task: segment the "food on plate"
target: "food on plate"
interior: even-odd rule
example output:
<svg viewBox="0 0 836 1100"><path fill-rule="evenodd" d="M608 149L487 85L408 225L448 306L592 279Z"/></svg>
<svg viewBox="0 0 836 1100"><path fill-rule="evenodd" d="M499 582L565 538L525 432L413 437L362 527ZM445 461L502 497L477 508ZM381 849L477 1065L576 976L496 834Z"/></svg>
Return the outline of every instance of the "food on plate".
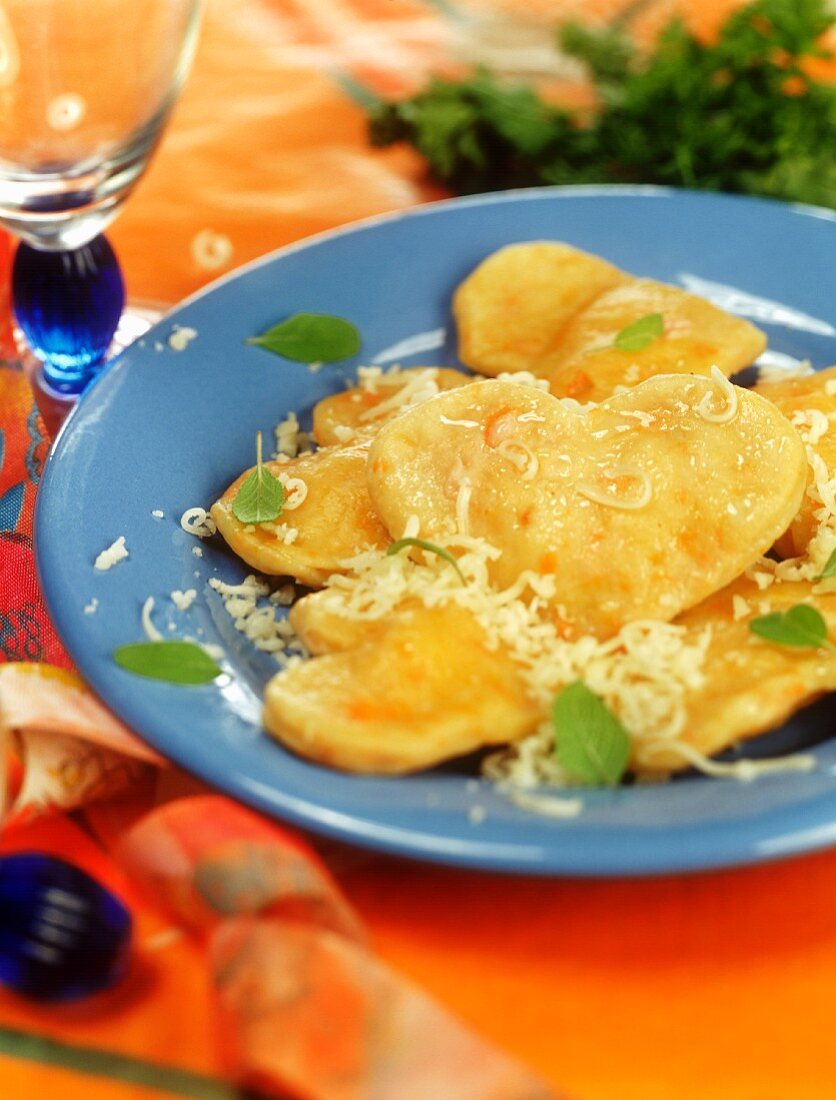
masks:
<svg viewBox="0 0 836 1100"><path fill-rule="evenodd" d="M264 721L267 731L294 753L349 772L404 774L490 746L484 773L518 789L618 781L627 760L633 775L655 779L692 765L712 775L809 767L810 757L718 763L710 758L726 747L780 724L798 708L836 687L836 650L827 637L836 622L836 447L829 435L836 410L836 371L743 389L727 379L761 352L766 341L753 326L675 288L625 274L605 261L556 242L531 242L502 249L479 265L453 297L463 362L482 373L474 378L446 368L359 368L357 384L319 402L312 415L318 451L294 456L292 447L266 466L285 486L286 501L278 519L243 524L234 511L243 473L211 510L220 532L248 565L319 590L297 598L281 628L282 667L265 688ZM606 751L598 737L621 738L619 769L570 768L570 759ZM585 730L583 714L597 708L597 731ZM299 433L293 416L281 440Z"/></svg>
<svg viewBox="0 0 836 1100"><path fill-rule="evenodd" d="M621 282L624 277L618 269L604 260L559 242L537 241L508 246L488 256L459 286L453 295L453 310L458 329L459 355L462 362L481 374L493 376L502 372L528 370L552 349L566 323L601 292Z"/></svg>
<svg viewBox="0 0 836 1100"><path fill-rule="evenodd" d="M526 572L554 575L552 606L568 638L588 633L607 638L632 619L669 619L734 579L773 544L796 514L804 489L807 469L803 445L789 422L767 400L730 384L719 374L715 379L662 374L581 413L538 389L495 380L471 383L409 410L382 428L369 449L368 472L372 505L391 534L402 532L414 514L423 538L437 542L458 533L482 539L503 551L490 565L491 582L505 588Z"/></svg>
<svg viewBox="0 0 836 1100"><path fill-rule="evenodd" d="M384 371L380 368L361 368L361 384L324 398L315 405L313 412L313 437L319 446L344 444L371 437L386 420L390 419L407 407L437 393L462 385L472 380L471 376L452 369L431 366Z"/></svg>
<svg viewBox="0 0 836 1100"><path fill-rule="evenodd" d="M264 718L267 730L292 749L317 762L349 771L397 774L418 770L489 744L507 744L534 730L539 715L514 664L501 649L489 647L482 630L467 610L451 605L442 607L412 607L389 616L352 647L292 666L273 678L266 688Z"/></svg>
<svg viewBox="0 0 836 1100"><path fill-rule="evenodd" d="M331 609L328 592L323 590L306 595L296 601L289 611L289 622L294 632L309 653L313 656L337 652L355 647L368 637L375 625L357 618L349 618Z"/></svg>
<svg viewBox="0 0 836 1100"><path fill-rule="evenodd" d="M807 489L799 512L776 548L785 556L804 554L818 529L822 516L833 503L834 486L830 484L836 465L836 434L831 429L836 417L836 365L817 372L777 381L758 382L754 388L784 413L796 427L807 447L810 464Z"/></svg>
<svg viewBox="0 0 836 1100"><path fill-rule="evenodd" d="M757 636L751 629L752 620L802 605L815 606L823 616L828 631L836 628L836 591L821 591L810 581L774 583L765 591L747 577L740 578L676 620L694 637L707 630L711 633L702 670L702 682L685 693L686 725L676 747L668 750L658 741L649 751L639 744L636 763L644 773L666 772L679 767L689 746L703 756L710 756L727 746L777 727L800 708L828 691L836 690L836 649L825 646L795 647L775 644Z"/></svg>
<svg viewBox="0 0 836 1100"><path fill-rule="evenodd" d="M247 470L233 482L210 511L219 531L235 553L251 566L269 575L292 576L304 584L319 585L341 568L340 563L367 545L386 546L390 540L372 507L366 484L366 446L356 445L349 447L333 447L302 455L285 462L269 462L264 465L284 485L286 496L284 507L278 522L244 524L233 514L233 504L239 488L253 470Z"/></svg>
<svg viewBox="0 0 836 1100"><path fill-rule="evenodd" d="M752 362L767 346L759 329L678 288L646 279L637 279L593 257L562 244L538 241L509 246L485 259L455 292L454 311L458 325L460 359L477 372L493 376L505 371L527 370L548 380L552 394L597 402L616 392L617 387L634 384L658 373L709 374L713 366L729 376ZM654 339L618 340L633 324L651 316L661 316L662 330Z"/></svg>

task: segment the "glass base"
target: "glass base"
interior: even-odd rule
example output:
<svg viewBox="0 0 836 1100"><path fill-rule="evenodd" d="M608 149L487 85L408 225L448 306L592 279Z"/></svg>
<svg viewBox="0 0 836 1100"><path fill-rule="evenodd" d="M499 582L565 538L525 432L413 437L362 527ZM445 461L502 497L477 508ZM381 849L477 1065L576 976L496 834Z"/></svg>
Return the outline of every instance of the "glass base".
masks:
<svg viewBox="0 0 836 1100"><path fill-rule="evenodd" d="M81 395L77 394L68 395L55 390L44 377L43 364L33 355L20 331L16 328L15 333L19 360L31 384L39 410L49 433L53 436L74 407ZM107 363L144 335L162 316L169 307L160 302L141 301L128 303L121 317L102 369L106 369Z"/></svg>

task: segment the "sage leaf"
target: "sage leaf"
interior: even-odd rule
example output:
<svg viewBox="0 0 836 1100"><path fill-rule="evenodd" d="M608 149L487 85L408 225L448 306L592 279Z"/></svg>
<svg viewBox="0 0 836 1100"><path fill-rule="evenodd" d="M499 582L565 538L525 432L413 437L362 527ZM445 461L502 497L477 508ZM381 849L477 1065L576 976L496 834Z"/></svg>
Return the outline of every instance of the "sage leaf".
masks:
<svg viewBox="0 0 836 1100"><path fill-rule="evenodd" d="M232 503L232 513L242 524L259 524L273 521L281 514L285 501L285 490L281 482L262 464L262 436L260 431L257 435L257 466L240 486Z"/></svg>
<svg viewBox="0 0 836 1100"><path fill-rule="evenodd" d="M256 337L247 339L244 343L257 346L290 360L306 363L321 363L337 361L356 355L361 347L360 333L352 323L342 318L325 314L301 312L295 314Z"/></svg>
<svg viewBox="0 0 836 1100"><path fill-rule="evenodd" d="M437 555L453 566L463 585L467 583L454 556L447 550L428 541L411 537L405 537L390 544L386 551L386 556L392 556L407 547L416 547Z"/></svg>
<svg viewBox="0 0 836 1100"><path fill-rule="evenodd" d="M207 684L223 672L215 661L197 644L185 641L168 640L126 644L116 649L113 656L118 665L131 673L151 679L186 685Z"/></svg>
<svg viewBox="0 0 836 1100"><path fill-rule="evenodd" d="M625 773L630 755L630 740L626 729L598 695L591 691L582 680L570 684L555 697L552 708L552 720L555 731L556 756L559 764L571 777L588 786L616 786Z"/></svg>
<svg viewBox="0 0 836 1100"><path fill-rule="evenodd" d="M616 335L614 345L618 350L633 352L642 350L662 336L664 329L662 313L654 313L645 316L627 326Z"/></svg>
<svg viewBox="0 0 836 1100"><path fill-rule="evenodd" d="M819 648L828 644L826 623L820 612L809 604L799 603L785 611L775 611L749 621L749 629L758 636L780 645L799 648Z"/></svg>

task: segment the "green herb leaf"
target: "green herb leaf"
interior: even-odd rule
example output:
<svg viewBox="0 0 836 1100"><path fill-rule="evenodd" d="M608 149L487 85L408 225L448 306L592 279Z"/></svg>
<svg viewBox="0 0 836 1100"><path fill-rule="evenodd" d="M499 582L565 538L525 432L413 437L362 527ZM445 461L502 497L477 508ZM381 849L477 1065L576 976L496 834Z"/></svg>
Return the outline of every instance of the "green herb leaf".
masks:
<svg viewBox="0 0 836 1100"><path fill-rule="evenodd" d="M831 577L836 576L836 549L830 554L830 555L821 573L814 579L819 580L823 580Z"/></svg>
<svg viewBox="0 0 836 1100"><path fill-rule="evenodd" d="M456 560L450 552L445 549L425 540L409 537L405 537L390 544L386 551L387 556L392 556L407 547L416 547L437 555L453 566L463 585L467 583L460 569Z"/></svg>
<svg viewBox="0 0 836 1100"><path fill-rule="evenodd" d="M555 698L552 709L552 719L556 736L556 753L559 764L572 777L589 786L616 786L624 774L630 756L630 742L628 732L597 694L592 692L583 681L578 680L564 688Z"/></svg>
<svg viewBox="0 0 836 1100"><path fill-rule="evenodd" d="M232 512L239 521L245 524L259 524L273 521L281 514L285 501L285 490L281 482L262 464L262 436L260 431L257 435L257 463L256 468L239 487L232 505Z"/></svg>
<svg viewBox="0 0 836 1100"><path fill-rule="evenodd" d="M631 352L643 350L657 339L662 336L664 328L662 313L654 313L645 316L627 326L616 335L613 345L619 350Z"/></svg>
<svg viewBox="0 0 836 1100"><path fill-rule="evenodd" d="M362 343L357 328L347 320L331 315L302 312L295 314L258 336L246 340L245 343L258 346L290 360L308 363L331 362L351 357L359 352Z"/></svg>
<svg viewBox="0 0 836 1100"><path fill-rule="evenodd" d="M197 644L184 641L171 640L127 644L116 649L113 655L117 664L131 673L151 679L186 685L207 684L223 672L215 661Z"/></svg>
<svg viewBox="0 0 836 1100"><path fill-rule="evenodd" d="M784 612L777 611L761 616L750 621L749 628L755 634L767 640L783 646L803 648L819 648L829 644L827 637L827 628L824 618L818 610L808 604L799 603Z"/></svg>
<svg viewBox="0 0 836 1100"><path fill-rule="evenodd" d="M836 208L836 164L832 153L836 108L836 86L815 77L809 60L827 55L824 35L834 22L828 0L759 0L736 8L709 43L696 36L680 18L667 23L648 50L632 42L632 24L649 0L631 0L608 25L568 24L558 32L559 49L587 65L598 103L594 110L552 104L530 84L516 84L483 68L458 80L434 79L414 96L397 102L376 102L369 110L370 136L375 146L407 141L425 157L435 178L460 194L545 184L648 183L757 194Z"/></svg>

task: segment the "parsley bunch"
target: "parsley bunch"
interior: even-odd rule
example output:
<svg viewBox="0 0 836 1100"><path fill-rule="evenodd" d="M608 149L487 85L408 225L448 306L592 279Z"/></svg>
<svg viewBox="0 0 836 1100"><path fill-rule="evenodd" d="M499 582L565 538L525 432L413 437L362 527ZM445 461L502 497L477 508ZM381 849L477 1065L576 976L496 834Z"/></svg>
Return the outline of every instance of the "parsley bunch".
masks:
<svg viewBox="0 0 836 1100"><path fill-rule="evenodd" d="M714 44L700 43L679 20L668 24L650 54L641 54L619 28L594 29L570 23L559 31L560 48L587 64L601 105L591 120L545 102L531 86L510 85L483 69L461 82L435 78L423 92L400 103L378 103L371 108L370 129L374 145L408 141L426 157L434 176L457 192L466 193L541 184L644 182L755 194L836 207L836 88L813 80L805 70L808 59L827 56L817 43L832 21L825 0L758 0L730 15Z"/></svg>

